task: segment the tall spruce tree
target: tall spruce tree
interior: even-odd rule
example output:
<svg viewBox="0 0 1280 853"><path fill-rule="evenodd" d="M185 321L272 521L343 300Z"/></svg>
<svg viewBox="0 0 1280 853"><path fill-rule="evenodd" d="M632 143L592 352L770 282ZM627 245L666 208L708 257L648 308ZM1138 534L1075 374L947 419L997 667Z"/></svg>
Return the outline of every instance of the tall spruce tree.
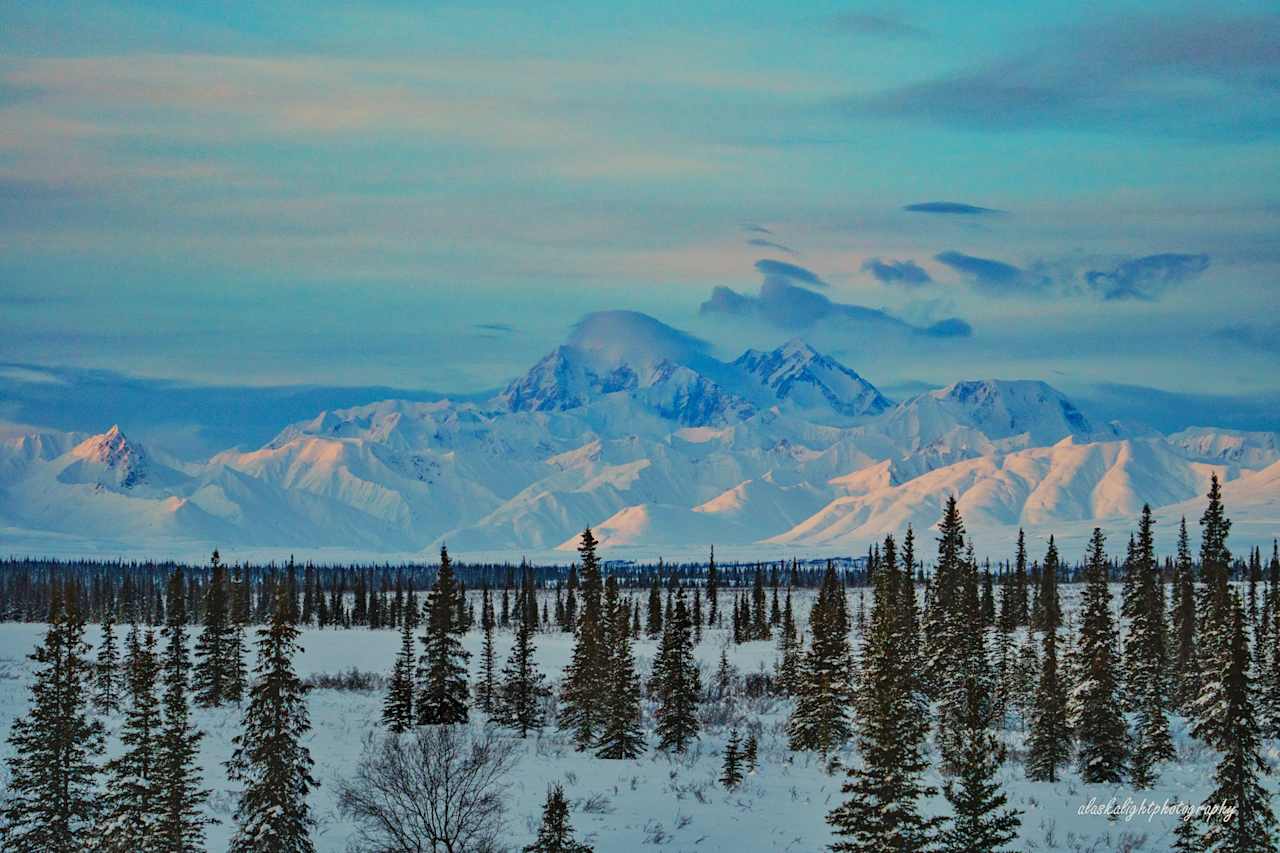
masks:
<svg viewBox="0 0 1280 853"><path fill-rule="evenodd" d="M605 643L605 616L603 608L603 584L596 549L597 542L588 527L582 534L579 550L581 561L582 600L572 656L564 674L558 725L563 730L572 732L576 747L580 752L596 745L604 719L604 709L598 695L599 687L606 682L609 656Z"/></svg>
<svg viewBox="0 0 1280 853"><path fill-rule="evenodd" d="M1174 680L1172 700L1173 707L1186 713L1191 709L1200 692L1196 640L1196 607L1195 580L1185 516L1180 522L1174 578L1172 617L1172 675Z"/></svg>
<svg viewBox="0 0 1280 853"><path fill-rule="evenodd" d="M896 601L901 599L894 589L901 583L896 566L886 565L874 574L875 594L862 653L856 740L862 763L849 769L842 790L847 800L828 814L827 821L840 838L831 849L862 853L929 850L939 821L921 815L918 801L936 792L920 782L927 765L925 743L929 727L925 698L913 690L913 680L905 670L903 640L906 634Z"/></svg>
<svg viewBox="0 0 1280 853"><path fill-rule="evenodd" d="M98 769L93 760L103 747L102 725L88 716L92 672L75 583L55 577L50 581L49 625L44 639L29 658L36 666L30 688L31 702L28 712L14 720L7 739L12 751L6 761L10 777L5 799L0 805L0 848L17 853L77 853L84 850L100 809L95 787Z"/></svg>
<svg viewBox="0 0 1280 853"><path fill-rule="evenodd" d="M843 591L836 576L834 566L828 563L817 598L810 614L810 647L802 657L795 691L796 703L788 727L790 745L793 750L810 750L826 753L844 744L852 733L850 714L852 654L848 639L849 629Z"/></svg>
<svg viewBox="0 0 1280 853"><path fill-rule="evenodd" d="M210 579L206 589L204 607L204 625L195 647L195 666L193 674L193 686L196 702L203 707L213 707L227 701L232 679L233 628L230 617L229 587L226 567L221 561L219 553L216 549L212 554Z"/></svg>
<svg viewBox="0 0 1280 853"><path fill-rule="evenodd" d="M655 713L657 720L658 749L683 753L693 739L697 737L700 726L696 711L701 690L699 671L694 657L689 615L682 590L677 596L671 620L667 622L655 659L652 679L659 704Z"/></svg>
<svg viewBox="0 0 1280 853"><path fill-rule="evenodd" d="M186 591L181 568L176 568L170 576L167 594L166 622L162 634L166 644L162 659L162 695L163 721L158 744L157 771L161 810L157 826L157 835L164 848L175 853L199 853L205 849L205 827L213 821L202 813L210 792L201 788L201 776L198 761L199 743L204 735L193 725L188 694L191 665L187 632Z"/></svg>
<svg viewBox="0 0 1280 853"><path fill-rule="evenodd" d="M521 578L522 590L516 615L514 644L503 673L496 700L496 718L500 723L515 728L523 739L530 731L542 728L542 718L539 702L548 692L534 658L534 636L537 626L537 608L533 588L533 571L527 565L522 568Z"/></svg>
<svg viewBox="0 0 1280 853"><path fill-rule="evenodd" d="M491 716L495 711L497 686L497 674L494 640L496 623L491 590L486 582L482 588L481 627L483 635L481 657L481 676L477 692L480 709ZM563 605L560 608L563 626Z"/></svg>
<svg viewBox="0 0 1280 853"><path fill-rule="evenodd" d="M1040 591L1041 610L1040 621L1044 633L1039 682L1036 689L1026 761L1027 778L1039 781L1057 781L1059 768L1070 762L1072 745L1066 705L1066 693L1058 664L1059 622L1061 613L1057 585L1059 558L1054 540L1051 535L1042 572Z"/></svg>
<svg viewBox="0 0 1280 853"><path fill-rule="evenodd" d="M616 578L610 575L605 584L604 609L606 622L605 645L609 658L604 693L605 714L598 743L597 756L606 759L626 759L638 757L644 750L644 738L641 726L641 690L630 642L630 607L621 596Z"/></svg>
<svg viewBox="0 0 1280 853"><path fill-rule="evenodd" d="M252 584L246 570L237 565L230 582L230 624L228 658L228 682L226 686L226 697L228 701L239 704L247 693L249 688L249 679L246 661L246 632L251 610Z"/></svg>
<svg viewBox="0 0 1280 853"><path fill-rule="evenodd" d="M1204 584L1197 610L1198 650L1201 692L1191 709L1194 722L1193 735L1210 744L1220 742L1224 734L1227 707L1226 684L1220 675L1230 667L1231 647L1231 604L1229 586L1231 556L1226 544L1231 522L1226 516L1222 502L1219 482L1215 473L1211 478L1207 507L1201 519L1202 536L1200 562Z"/></svg>
<svg viewBox="0 0 1280 853"><path fill-rule="evenodd" d="M149 629L144 641L138 641L136 623L130 633L130 653L125 674L130 703L120 736L124 749L121 755L106 765L108 782L103 799L104 813L96 847L104 853L160 853L164 848L157 833L161 810L158 764L159 741L162 723L161 708L155 689L160 673L156 635Z"/></svg>
<svg viewBox="0 0 1280 853"><path fill-rule="evenodd" d="M956 671L956 656L964 629L960 616L960 589L964 574L965 552L964 527L954 495L946 501L943 518L939 524L938 554L924 616L923 629L924 652L922 682L931 697L937 697L946 691L948 677Z"/></svg>
<svg viewBox="0 0 1280 853"><path fill-rule="evenodd" d="M717 624L718 616L719 572L715 561L714 546L711 546L708 568L706 588L707 608L707 626L713 626Z"/></svg>
<svg viewBox="0 0 1280 853"><path fill-rule="evenodd" d="M99 648L94 670L94 705L100 712L111 713L120 709L120 670L119 651L116 641L113 617L109 614L102 623L102 642Z"/></svg>
<svg viewBox="0 0 1280 853"><path fill-rule="evenodd" d="M307 802L308 793L318 784L311 774L314 763L303 739L311 728L304 689L293 668L293 659L301 650L298 644L299 630L291 620L287 588L276 587L270 623L258 631L258 655L253 684L243 718L241 733L233 738L234 752L227 766L229 779L245 784L235 809L236 830L231 843L231 853L315 853L310 831L314 825Z"/></svg>
<svg viewBox="0 0 1280 853"><path fill-rule="evenodd" d="M467 654L460 640L466 626L459 622L457 608L459 590L446 547L442 546L440 567L426 604L427 618L424 636L420 638L423 648L417 671L417 687L414 704L418 725L447 725L467 722L468 718Z"/></svg>
<svg viewBox="0 0 1280 853"><path fill-rule="evenodd" d="M1104 533L1095 527L1087 554L1086 583L1083 599L1078 659L1081 665L1080 680L1072 696L1073 728L1079 732L1078 764L1083 782L1114 784L1121 781L1125 769L1128 741L1125 719L1122 715L1116 674L1119 668L1117 634L1112 618L1112 607Z"/></svg>
<svg viewBox="0 0 1280 853"><path fill-rule="evenodd" d="M1028 597L1029 585L1027 571L1027 561L1024 531L1020 528L1018 536L1012 585L1013 605L1012 609L1013 623L1015 627L1029 624L1030 610Z"/></svg>
<svg viewBox="0 0 1280 853"><path fill-rule="evenodd" d="M1270 804L1270 793L1259 783L1259 777L1269 771L1263 756L1249 670L1249 653L1243 608L1237 594L1230 605L1229 656L1227 666L1218 676L1225 707L1222 713L1222 725L1209 745L1222 754L1215 776L1215 789L1206 802L1233 805L1235 809L1229 819L1211 820L1204 834L1206 850L1217 853L1275 853L1278 822Z"/></svg>
<svg viewBox="0 0 1280 853"><path fill-rule="evenodd" d="M391 732L399 734L408 731L416 722L413 705L414 697L415 646L413 628L409 620L403 620L401 627L401 643L393 664L382 712L382 721Z"/></svg>
<svg viewBox="0 0 1280 853"><path fill-rule="evenodd" d="M997 777L1003 757L1003 746L990 730L989 698L986 687L977 679L965 678L964 711L960 716L961 744L954 778L944 783L944 792L954 811L948 824L940 833L940 853L1003 853L1014 840L1021 822L1018 811L1007 808L1008 798L1003 792Z"/></svg>

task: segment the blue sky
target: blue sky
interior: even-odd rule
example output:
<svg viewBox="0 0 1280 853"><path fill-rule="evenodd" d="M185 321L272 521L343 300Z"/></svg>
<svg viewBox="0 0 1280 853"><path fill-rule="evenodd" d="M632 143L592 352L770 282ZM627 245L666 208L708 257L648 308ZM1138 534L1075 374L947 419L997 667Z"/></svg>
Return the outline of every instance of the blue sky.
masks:
<svg viewBox="0 0 1280 853"><path fill-rule="evenodd" d="M500 385L557 342L584 312L612 308L638 309L707 339L724 355L802 335L887 388L912 388L983 376L1043 378L1078 395L1114 398L1117 384L1183 396L1192 412L1214 393L1239 401L1280 394L1280 149L1280 17L1272 3L661 3L425 4L80 2L3 5L0 20L0 352L11 383L26 370L56 367L199 384L377 386L471 392Z"/></svg>

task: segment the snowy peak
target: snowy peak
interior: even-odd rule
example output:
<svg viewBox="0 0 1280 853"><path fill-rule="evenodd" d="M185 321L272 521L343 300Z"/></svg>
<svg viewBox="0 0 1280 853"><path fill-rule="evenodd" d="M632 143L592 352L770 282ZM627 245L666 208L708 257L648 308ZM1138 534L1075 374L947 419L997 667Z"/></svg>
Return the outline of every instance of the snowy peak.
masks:
<svg viewBox="0 0 1280 853"><path fill-rule="evenodd" d="M826 407L845 417L860 417L880 414L893 405L872 384L834 359L818 352L801 339L793 339L771 352L749 350L733 362L733 366L768 388L778 400L791 400L803 409Z"/></svg>
<svg viewBox="0 0 1280 853"><path fill-rule="evenodd" d="M113 425L107 432L87 438L67 454L68 462L57 477L61 482L86 484L127 490L148 483L149 469L147 455L141 445L130 442L118 426Z"/></svg>

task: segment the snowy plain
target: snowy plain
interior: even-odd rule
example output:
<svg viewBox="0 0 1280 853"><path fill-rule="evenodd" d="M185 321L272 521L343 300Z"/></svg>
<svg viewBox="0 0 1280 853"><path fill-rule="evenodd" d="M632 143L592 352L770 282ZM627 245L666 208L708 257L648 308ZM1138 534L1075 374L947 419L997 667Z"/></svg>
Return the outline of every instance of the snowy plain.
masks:
<svg viewBox="0 0 1280 853"><path fill-rule="evenodd" d="M738 699L730 707L704 703L703 714L712 718L687 756L670 756L652 750L652 707L644 708L650 751L637 760L606 761L573 750L571 742L551 725L518 744L522 754L508 791L507 840L514 850L532 841L548 784L564 785L577 835L601 852L651 850L757 853L822 850L834 840L823 818L841 799L842 770L830 775L823 760L811 753L792 754L787 746L786 725L792 702L778 698ZM1112 818L1078 813L1092 800L1099 804L1170 800L1198 803L1211 791L1216 756L1190 737L1186 722L1176 716L1171 723L1179 760L1163 767L1155 790L1137 793L1124 785L1085 785L1071 768L1057 784L1026 781L1020 757L1024 735L1016 721L1003 735L1010 752L1000 777L1013 807L1023 810L1019 851L1169 851L1176 817L1137 815ZM336 780L351 771L360 756L366 735L380 733L381 693L314 689L307 698L313 728L308 740L320 786L311 796L317 849L326 853L345 851L351 827L335 810ZM355 669L387 673L399 642L397 631L304 629L295 665L301 677ZM196 709L195 721L205 734L200 749L206 787L213 791L207 810L220 822L208 830L208 849L225 850L233 829L234 790L222 770L239 727L239 708ZM30 666L26 656L44 633L44 625L0 623L0 732L25 711ZM706 629L697 650L705 687L713 679L722 648L739 675L773 668L777 654L774 642L759 641L733 645L725 628ZM717 783L730 722L760 737L760 767L739 790L727 792ZM572 635L552 631L537 634L537 663L554 688L571 653ZM657 643L643 638L634 643L639 672L648 675ZM474 682L480 666L480 633L474 629L465 637ZM1063 585L1061 592L1068 620L1078 606L1079 585ZM500 629L495 638L499 667L506 659L513 635ZM812 593L795 594L798 624L806 625ZM107 716L109 755L119 748L113 737L123 717ZM948 805L940 793L923 804L930 813L948 814ZM1271 741L1266 752L1273 769L1280 765L1280 745ZM850 614L858 613L860 592L848 591ZM841 762L858 761L851 744L838 754ZM1273 793L1280 789L1280 776L1275 773L1263 782ZM100 627L90 624L86 640L97 644ZM942 778L932 769L926 783L940 788ZM729 593L721 593L721 608L731 605ZM473 726L483 725L482 715L473 711Z"/></svg>

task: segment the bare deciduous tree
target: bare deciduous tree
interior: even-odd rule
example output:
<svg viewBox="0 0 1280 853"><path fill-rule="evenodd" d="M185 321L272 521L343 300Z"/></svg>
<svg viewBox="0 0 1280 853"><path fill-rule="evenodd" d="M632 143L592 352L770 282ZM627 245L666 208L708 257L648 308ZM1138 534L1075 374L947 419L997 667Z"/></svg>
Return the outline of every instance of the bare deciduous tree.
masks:
<svg viewBox="0 0 1280 853"><path fill-rule="evenodd" d="M503 813L507 781L519 758L513 744L488 730L473 736L465 726L438 726L420 727L404 735L366 735L364 755L354 776L338 783L339 811L355 820L357 827L349 848L364 853L485 853L499 849L497 838L504 825Z"/></svg>

